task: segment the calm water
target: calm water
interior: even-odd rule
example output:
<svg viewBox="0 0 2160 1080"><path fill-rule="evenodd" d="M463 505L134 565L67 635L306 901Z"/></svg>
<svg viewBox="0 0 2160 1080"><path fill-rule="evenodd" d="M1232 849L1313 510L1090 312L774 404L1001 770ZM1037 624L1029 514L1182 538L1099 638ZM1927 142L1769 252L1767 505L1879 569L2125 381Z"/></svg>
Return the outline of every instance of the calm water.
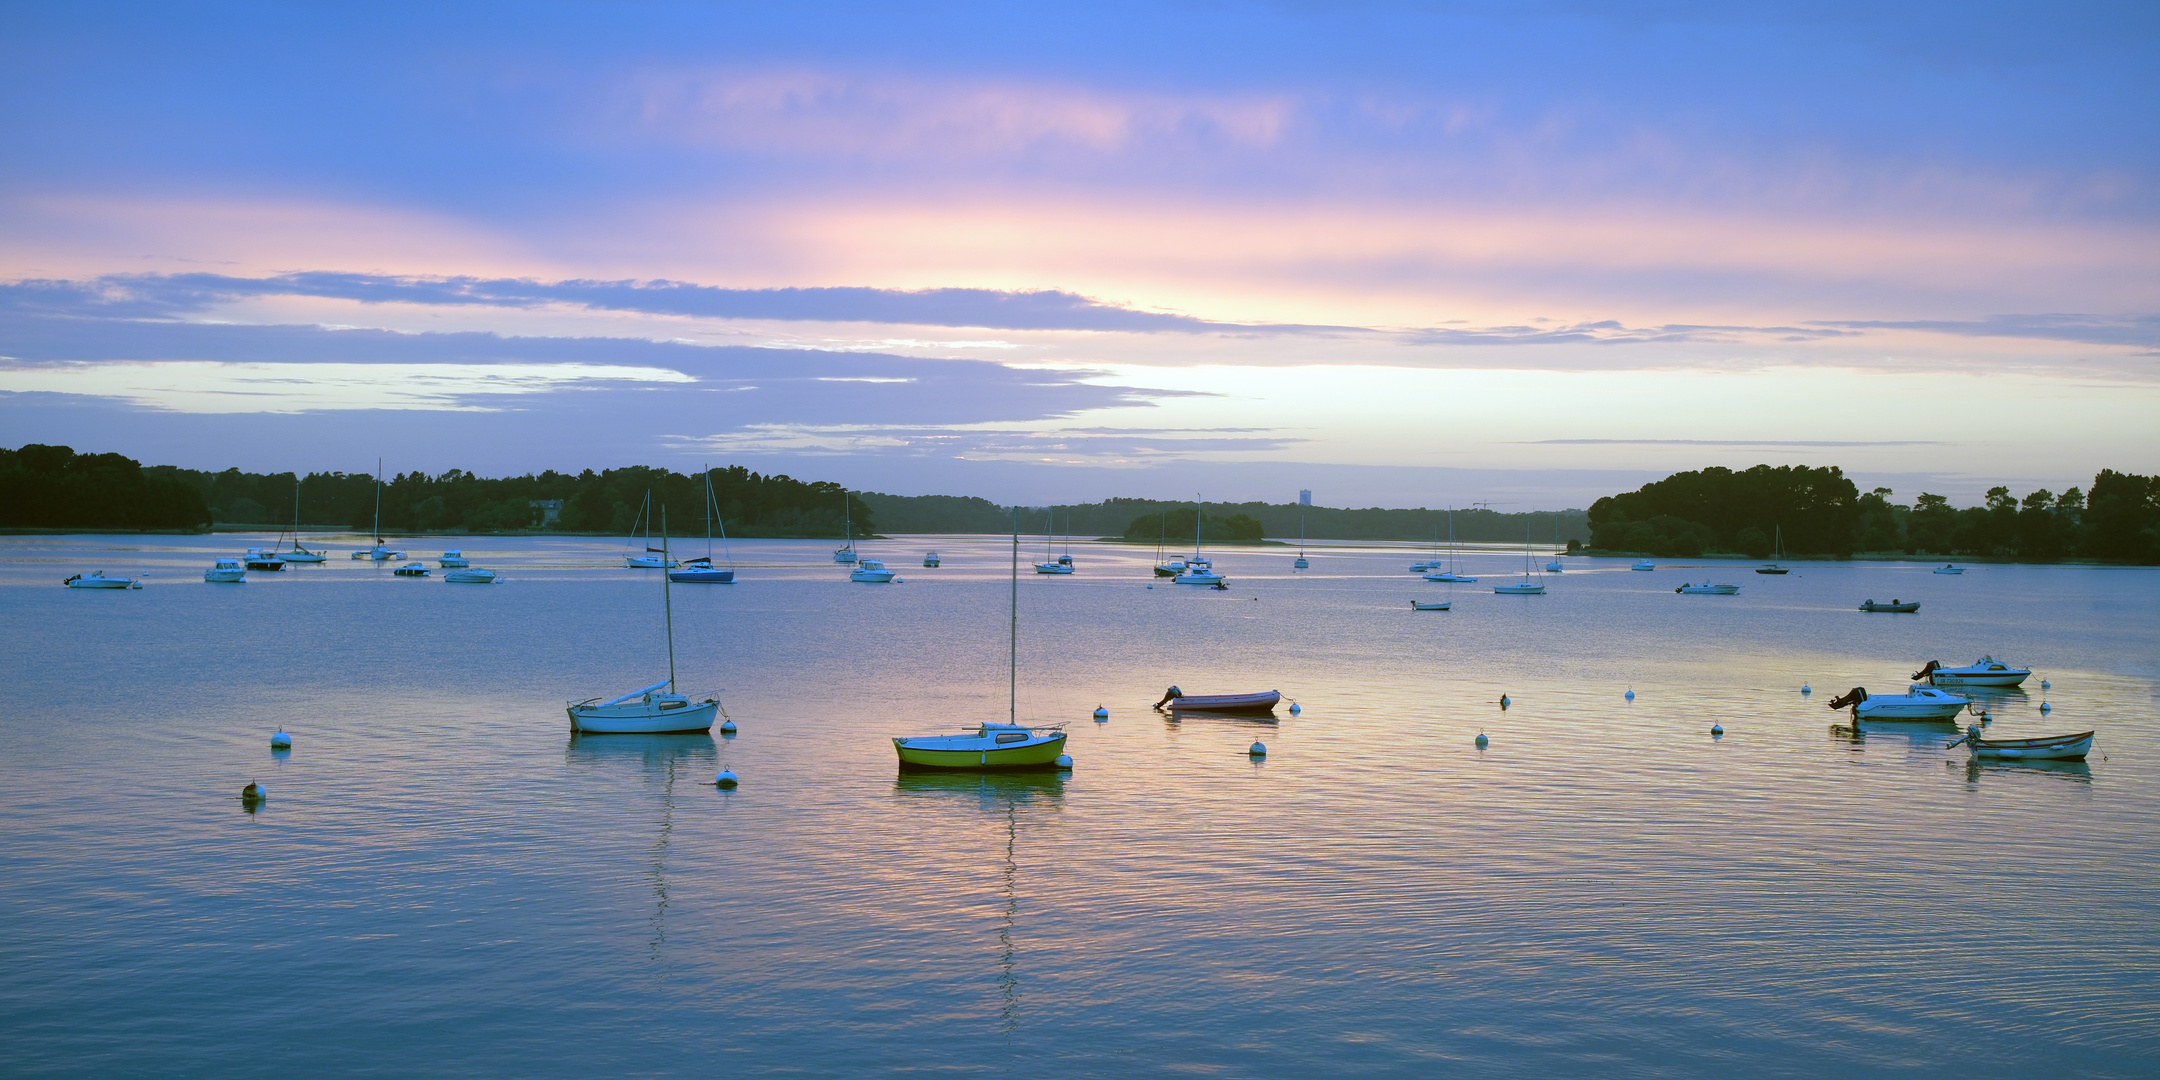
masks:
<svg viewBox="0 0 2160 1080"><path fill-rule="evenodd" d="M888 735L943 732L1005 715L1006 541L915 537L865 548L904 569L900 586L850 585L822 543L737 542L743 584L674 590L681 684L722 694L739 737L570 737L561 705L665 676L657 574L620 569L614 542L486 538L444 542L509 575L495 588L407 580L344 559L219 587L198 580L212 559L257 540L228 538L0 537L6 697L0 701L0 1072L11 1074L835 1075L909 1071L995 1075L2153 1076L2160 1054L2160 570L1985 566L1953 579L1918 566L1803 564L1789 577L1572 559L1544 598L1490 594L1521 559L1485 553L1451 613L1410 612L1408 600L1448 594L1407 574L1408 549L1330 547L1296 575L1285 550L1220 554L1232 592L1147 584L1152 551L1076 544L1077 577L1021 580L1022 716L1073 725L1067 777L896 777ZM1972 767L1948 726L1833 736L1827 698L1854 684L1895 691L1922 660L1966 663L1985 651L2038 669L2030 688L1991 698L1997 735L2099 729L2087 765ZM1166 719L1146 708L1173 681L1192 693L1278 688L1304 706L1277 722ZM60 578L95 568L150 576L141 592L62 590ZM1676 596L1672 587L1707 575L1744 584L1738 597ZM1861 615L1862 598L1923 600L1919 616ZM251 815L235 796L253 778L272 798ZM732 794L709 784L723 765L744 777ZM282 725L296 749L273 756L266 736Z"/></svg>

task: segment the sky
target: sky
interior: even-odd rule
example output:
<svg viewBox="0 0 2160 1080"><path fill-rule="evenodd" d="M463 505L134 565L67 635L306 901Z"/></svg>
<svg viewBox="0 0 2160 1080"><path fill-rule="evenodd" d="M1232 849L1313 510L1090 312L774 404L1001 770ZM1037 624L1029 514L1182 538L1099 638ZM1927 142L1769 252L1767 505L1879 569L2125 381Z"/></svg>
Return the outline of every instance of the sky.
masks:
<svg viewBox="0 0 2160 1080"><path fill-rule="evenodd" d="M722 4L0 4L0 444L57 443L201 469L481 472L727 463L899 494L962 494L1037 505L1128 496L1288 502L1306 487L1320 505L1574 507L1685 468L1839 464L1861 484L1973 503L1991 486L2062 491L2104 469L2160 473L2160 8L2136 3L1571 3Z"/></svg>

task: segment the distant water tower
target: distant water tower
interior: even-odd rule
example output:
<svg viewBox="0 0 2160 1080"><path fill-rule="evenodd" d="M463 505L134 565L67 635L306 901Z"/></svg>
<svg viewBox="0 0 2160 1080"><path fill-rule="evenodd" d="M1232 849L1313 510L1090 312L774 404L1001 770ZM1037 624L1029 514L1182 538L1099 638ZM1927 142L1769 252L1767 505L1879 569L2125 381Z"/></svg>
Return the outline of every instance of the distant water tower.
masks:
<svg viewBox="0 0 2160 1080"><path fill-rule="evenodd" d="M1304 506L1312 506L1312 493L1310 489L1301 489L1299 493L1299 505Z"/></svg>

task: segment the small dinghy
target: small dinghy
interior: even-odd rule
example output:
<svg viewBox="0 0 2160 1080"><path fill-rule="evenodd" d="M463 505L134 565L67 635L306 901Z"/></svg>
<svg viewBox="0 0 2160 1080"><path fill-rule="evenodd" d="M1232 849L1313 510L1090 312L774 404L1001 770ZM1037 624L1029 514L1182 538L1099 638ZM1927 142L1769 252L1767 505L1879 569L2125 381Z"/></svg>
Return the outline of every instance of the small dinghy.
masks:
<svg viewBox="0 0 2160 1080"><path fill-rule="evenodd" d="M595 699L569 704L567 711L574 732L582 734L676 734L706 732L710 730L719 707L717 701L709 697L702 701L693 701L686 695L674 692L672 678L606 701Z"/></svg>
<svg viewBox="0 0 2160 1080"><path fill-rule="evenodd" d="M1655 571L1656 567L1655 563L1647 560L1635 562L1630 568L1633 571Z"/></svg>
<svg viewBox="0 0 2160 1080"><path fill-rule="evenodd" d="M1947 749L1966 743L1975 758L2044 761L2082 761L2088 756L2096 732L2090 731L2069 735L2014 739L1982 739L1977 725L1968 725L1966 736L1948 745Z"/></svg>
<svg viewBox="0 0 2160 1080"><path fill-rule="evenodd" d="M1740 590L1740 586L1733 584L1718 584L1705 582L1684 584L1675 589L1675 593L1690 595L1734 595Z"/></svg>
<svg viewBox="0 0 2160 1080"><path fill-rule="evenodd" d="M75 575L64 580L63 584L69 588L94 589L139 589L141 585L132 579L121 577L108 577L101 571L94 571L87 575Z"/></svg>
<svg viewBox="0 0 2160 1080"><path fill-rule="evenodd" d="M1188 711L1222 713L1271 714L1275 706L1281 699L1281 692L1273 690L1258 693L1218 695L1187 695L1173 685L1153 707L1160 709L1167 705L1170 712Z"/></svg>
<svg viewBox="0 0 2160 1080"><path fill-rule="evenodd" d="M1035 727L1006 723L984 723L972 733L958 735L891 738L902 768L955 769L974 771L1056 769L1067 737L1061 726Z"/></svg>
<svg viewBox="0 0 2160 1080"><path fill-rule="evenodd" d="M1883 603L1870 598L1861 604L1858 610L1865 612L1900 613L1916 613L1920 607L1920 602L1904 602L1895 598L1891 602Z"/></svg>
<svg viewBox="0 0 2160 1080"><path fill-rule="evenodd" d="M1850 709L1855 720L1930 722L1942 722L1951 720L1970 705L1970 699L1927 686L1911 685L1905 694L1897 696L1870 696L1864 687L1856 687L1826 704L1833 709Z"/></svg>
<svg viewBox="0 0 2160 1080"><path fill-rule="evenodd" d="M1945 667L1939 661L1931 660L1922 669L1911 676L1914 682L1924 681L1932 685L2017 687L2031 675L2030 669L2017 668L1996 660L1990 655L1985 655L1972 664L1958 668Z"/></svg>
<svg viewBox="0 0 2160 1080"><path fill-rule="evenodd" d="M1411 600L1411 609L1419 611L1446 611L1451 610L1451 601L1425 601Z"/></svg>
<svg viewBox="0 0 2160 1080"><path fill-rule="evenodd" d="M1950 564L1944 566L1933 570L1932 573L1940 575L1960 575L1964 574L1966 568L1960 567Z"/></svg>

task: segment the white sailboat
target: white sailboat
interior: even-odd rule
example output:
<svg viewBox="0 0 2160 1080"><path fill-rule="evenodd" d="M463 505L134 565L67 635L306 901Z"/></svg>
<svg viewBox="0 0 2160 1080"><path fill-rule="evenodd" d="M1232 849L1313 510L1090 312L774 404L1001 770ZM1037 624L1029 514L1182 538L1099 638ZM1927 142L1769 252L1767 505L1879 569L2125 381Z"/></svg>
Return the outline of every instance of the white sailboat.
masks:
<svg viewBox="0 0 2160 1080"><path fill-rule="evenodd" d="M664 548L652 548L650 541L650 529L652 524L651 495L649 489L642 503L638 518L633 523L630 537L625 548L638 540L638 528L640 523L644 525L643 549L641 553L624 556L625 568L651 569L667 569L677 565L667 557Z"/></svg>
<svg viewBox="0 0 2160 1080"><path fill-rule="evenodd" d="M1460 573L1457 564L1459 553L1459 545L1455 539L1452 529L1452 506L1447 510L1447 528L1449 552L1447 569L1439 570L1437 560L1432 565L1434 572L1426 573L1425 580L1452 583L1477 583L1478 577Z"/></svg>
<svg viewBox="0 0 2160 1080"><path fill-rule="evenodd" d="M1180 584L1219 585L1224 583L1224 578L1212 570L1212 564L1201 555L1202 525L1204 518L1200 496L1196 494L1195 554L1186 563L1184 569L1173 577L1173 581Z"/></svg>
<svg viewBox="0 0 2160 1080"><path fill-rule="evenodd" d="M1036 574L1069 575L1075 572L1069 554L1061 560L1054 557L1054 536L1055 506L1051 508L1045 535L1046 555L1045 561L1034 565Z"/></svg>
<svg viewBox="0 0 2160 1080"><path fill-rule="evenodd" d="M833 554L833 561L837 564L853 564L857 562L858 557L853 545L851 519L851 508L847 494L843 490L843 516L845 541L843 547L835 550Z"/></svg>
<svg viewBox="0 0 2160 1080"><path fill-rule="evenodd" d="M1529 525L1526 520L1526 531L1524 555L1523 581L1495 586L1493 591L1497 594L1508 595L1544 595L1546 590L1542 582L1532 581L1532 543L1529 533Z"/></svg>
<svg viewBox="0 0 2160 1080"><path fill-rule="evenodd" d="M676 672L672 625L671 586L666 575L662 575L663 603L669 675L665 680L605 701L597 698L569 704L566 710L574 732L585 734L629 733L656 734L709 732L720 704L711 697L695 702L676 691ZM662 559L667 557L665 513L662 507Z"/></svg>
<svg viewBox="0 0 2160 1080"><path fill-rule="evenodd" d="M328 553L312 551L304 547L299 540L298 531L300 521L299 508L301 483L296 478L293 523L291 537L291 550L278 552L284 562L317 564L326 562Z"/></svg>
<svg viewBox="0 0 2160 1080"><path fill-rule="evenodd" d="M1557 574L1563 572L1563 565L1557 560L1562 551L1556 550L1554 560L1547 562L1544 569L1548 572ZM1555 512L1555 546L1557 550L1562 547L1561 534L1561 513Z"/></svg>
<svg viewBox="0 0 2160 1080"><path fill-rule="evenodd" d="M710 468L704 471L707 544L707 551L704 556L683 561L680 568L669 571L670 580L679 583L706 583L732 584L735 580L735 572L731 551L725 538L724 521L720 521L716 497L712 489ZM716 521L719 525L723 549L730 567L724 570L716 568L712 558L712 535Z"/></svg>
<svg viewBox="0 0 2160 1080"><path fill-rule="evenodd" d="M404 559L405 553L385 547L380 531L380 504L382 489L382 459L378 458L378 481L375 487L375 505L373 531L374 545L369 549L354 551L351 557L356 560L367 559L378 562Z"/></svg>
<svg viewBox="0 0 2160 1080"><path fill-rule="evenodd" d="M1305 551L1305 516L1301 511L1300 520L1300 530L1299 553L1293 564L1294 569L1308 569L1310 564Z"/></svg>

